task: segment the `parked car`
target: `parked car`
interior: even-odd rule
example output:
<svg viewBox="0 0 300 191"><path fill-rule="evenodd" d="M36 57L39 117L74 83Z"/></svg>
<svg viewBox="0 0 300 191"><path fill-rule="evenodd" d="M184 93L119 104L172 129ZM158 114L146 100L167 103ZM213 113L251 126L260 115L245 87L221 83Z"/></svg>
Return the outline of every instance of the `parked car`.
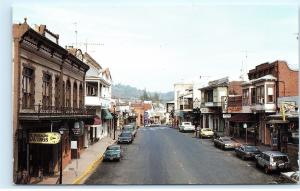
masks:
<svg viewBox="0 0 300 191"><path fill-rule="evenodd" d="M133 136L131 132L132 131L124 131L119 135L118 139L118 143L132 143L133 141Z"/></svg>
<svg viewBox="0 0 300 191"><path fill-rule="evenodd" d="M135 137L137 132L136 127L132 124L127 125L123 126L122 131L130 131L132 133L133 137Z"/></svg>
<svg viewBox="0 0 300 191"><path fill-rule="evenodd" d="M299 144L299 132L293 132L291 138L292 136L292 142L295 144Z"/></svg>
<svg viewBox="0 0 300 191"><path fill-rule="evenodd" d="M278 151L265 151L260 154L255 156L256 162L256 166L259 167L263 167L266 174L272 171L281 171L285 170L289 168L289 159L287 155Z"/></svg>
<svg viewBox="0 0 300 191"><path fill-rule="evenodd" d="M243 160L248 159L255 159L255 155L260 154L260 152L258 148L254 146L246 145L242 145L240 146L236 148L235 147L235 151L237 156L242 158Z"/></svg>
<svg viewBox="0 0 300 191"><path fill-rule="evenodd" d="M120 161L121 157L121 150L120 145L110 145L112 146L108 146L104 154L103 158L106 162L108 160L112 161L110 160L115 160L115 159L119 161Z"/></svg>
<svg viewBox="0 0 300 191"><path fill-rule="evenodd" d="M293 172L295 171L290 171L292 172L282 172L281 175L292 182L297 183L299 183L299 171Z"/></svg>
<svg viewBox="0 0 300 191"><path fill-rule="evenodd" d="M229 137L219 137L214 139L214 144L215 146L220 148L224 150L227 149L234 149L240 146L240 144L230 139L232 138Z"/></svg>
<svg viewBox="0 0 300 191"><path fill-rule="evenodd" d="M179 130L180 132L189 131L195 131L195 126L190 123L192 122L182 122L183 123L179 126Z"/></svg>
<svg viewBox="0 0 300 191"><path fill-rule="evenodd" d="M203 138L212 138L214 135L214 133L212 129L208 128L202 128L200 131L200 136Z"/></svg>

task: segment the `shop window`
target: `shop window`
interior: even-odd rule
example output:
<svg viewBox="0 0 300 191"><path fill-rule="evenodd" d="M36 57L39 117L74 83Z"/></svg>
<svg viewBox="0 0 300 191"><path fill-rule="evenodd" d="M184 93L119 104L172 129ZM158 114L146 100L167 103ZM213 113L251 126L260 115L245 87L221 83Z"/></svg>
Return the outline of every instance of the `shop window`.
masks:
<svg viewBox="0 0 300 191"><path fill-rule="evenodd" d="M32 108L34 104L34 70L30 68L26 67L24 67L23 70L22 87L22 94L23 92L22 99L22 107L25 108Z"/></svg>

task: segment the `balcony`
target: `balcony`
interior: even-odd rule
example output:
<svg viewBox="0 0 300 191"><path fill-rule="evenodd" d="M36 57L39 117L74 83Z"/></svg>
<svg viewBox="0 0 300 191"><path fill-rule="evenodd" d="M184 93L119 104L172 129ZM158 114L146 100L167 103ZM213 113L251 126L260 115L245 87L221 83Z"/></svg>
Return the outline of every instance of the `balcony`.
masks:
<svg viewBox="0 0 300 191"><path fill-rule="evenodd" d="M109 98L105 98L96 96L85 96L85 105L88 106L99 106L103 108L108 108L110 104L110 100Z"/></svg>
<svg viewBox="0 0 300 191"><path fill-rule="evenodd" d="M86 108L79 108L65 107L47 106L43 106L39 104L40 105L34 105L33 107L24 109L23 110L22 105L19 114L19 119L24 120L45 120L64 119L69 119L88 118L92 117L96 114L91 110L87 110Z"/></svg>
<svg viewBox="0 0 300 191"><path fill-rule="evenodd" d="M201 105L201 107L221 107L222 105L222 103L220 102L202 102Z"/></svg>

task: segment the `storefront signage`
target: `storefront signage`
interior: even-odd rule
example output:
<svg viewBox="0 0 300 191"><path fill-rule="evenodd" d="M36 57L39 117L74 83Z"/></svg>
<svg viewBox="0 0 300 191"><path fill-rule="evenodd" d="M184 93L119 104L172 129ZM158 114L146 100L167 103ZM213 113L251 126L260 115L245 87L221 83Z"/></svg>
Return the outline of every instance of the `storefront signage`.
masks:
<svg viewBox="0 0 300 191"><path fill-rule="evenodd" d="M72 131L75 136L79 136L83 134L83 129L84 125L82 121L78 122L75 122L74 124L74 128L72 128Z"/></svg>
<svg viewBox="0 0 300 191"><path fill-rule="evenodd" d="M71 149L77 149L77 141L71 141Z"/></svg>
<svg viewBox="0 0 300 191"><path fill-rule="evenodd" d="M231 114L223 114L223 118L231 118Z"/></svg>
<svg viewBox="0 0 300 191"><path fill-rule="evenodd" d="M242 107L241 106L238 106L234 107L228 107L227 111L230 112L238 112L242 111Z"/></svg>
<svg viewBox="0 0 300 191"><path fill-rule="evenodd" d="M46 133L29 133L29 143L34 144L56 144L60 142L61 135L59 133L53 132L48 132Z"/></svg>
<svg viewBox="0 0 300 191"><path fill-rule="evenodd" d="M222 109L223 113L226 113L228 108L228 97L227 96L223 96L221 97L222 101Z"/></svg>
<svg viewBox="0 0 300 191"><path fill-rule="evenodd" d="M209 108L202 108L200 109L201 113L214 113L212 112L214 111Z"/></svg>

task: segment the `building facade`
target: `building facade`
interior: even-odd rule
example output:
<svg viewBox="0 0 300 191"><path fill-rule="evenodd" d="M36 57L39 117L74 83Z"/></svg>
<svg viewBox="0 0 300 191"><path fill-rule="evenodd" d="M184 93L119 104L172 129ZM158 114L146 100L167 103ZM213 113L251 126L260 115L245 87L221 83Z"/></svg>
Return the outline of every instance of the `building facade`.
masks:
<svg viewBox="0 0 300 191"><path fill-rule="evenodd" d="M14 24L13 27L13 124L14 170L14 183L20 183L20 173L26 172L30 178L42 175L52 175L57 173L60 165L64 166L71 161L71 150L70 145L71 141L77 141L79 145L83 145L83 141L80 136L82 135L83 124L92 119L93 115L86 111L84 105L85 79L85 75L89 67L80 59L67 51L58 44L59 36L49 31L45 25L36 26L33 30L26 21L22 24ZM49 144L48 140L40 139L49 132L53 134L61 132L60 142L62 149L60 149L59 144ZM63 162L61 165L58 158L63 157Z"/></svg>

